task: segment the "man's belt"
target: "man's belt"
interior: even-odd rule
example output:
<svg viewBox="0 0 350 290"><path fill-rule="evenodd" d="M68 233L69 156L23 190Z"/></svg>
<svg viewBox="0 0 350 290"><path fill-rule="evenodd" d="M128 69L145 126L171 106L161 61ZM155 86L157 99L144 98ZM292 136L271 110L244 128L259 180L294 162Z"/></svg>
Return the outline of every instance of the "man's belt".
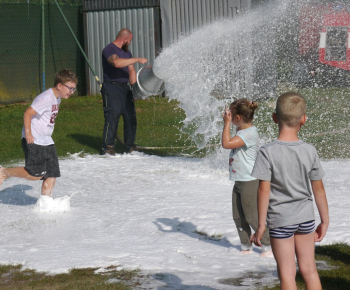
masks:
<svg viewBox="0 0 350 290"><path fill-rule="evenodd" d="M128 82L124 83L119 82L115 81L106 81L103 83L110 84L117 84L124 85L128 85Z"/></svg>

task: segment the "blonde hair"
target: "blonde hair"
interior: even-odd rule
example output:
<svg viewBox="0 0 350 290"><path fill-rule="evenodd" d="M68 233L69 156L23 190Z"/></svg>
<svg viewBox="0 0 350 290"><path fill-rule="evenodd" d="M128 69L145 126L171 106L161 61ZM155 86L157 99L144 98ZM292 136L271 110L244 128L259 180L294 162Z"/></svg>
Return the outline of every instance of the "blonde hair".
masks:
<svg viewBox="0 0 350 290"><path fill-rule="evenodd" d="M67 82L72 82L76 84L78 84L78 79L76 75L68 68L66 69L64 69L56 73L55 77L54 86L56 87L58 83L64 84Z"/></svg>
<svg viewBox="0 0 350 290"><path fill-rule="evenodd" d="M276 107L276 117L279 124L282 123L290 127L294 127L299 125L302 118L306 112L306 102L303 96L297 93L293 92L288 92L279 96L277 100Z"/></svg>
<svg viewBox="0 0 350 290"><path fill-rule="evenodd" d="M252 122L254 117L254 113L258 106L258 103L247 99L242 98L235 101L231 103L230 108L230 110L232 114L236 114L241 116L244 122L248 123Z"/></svg>

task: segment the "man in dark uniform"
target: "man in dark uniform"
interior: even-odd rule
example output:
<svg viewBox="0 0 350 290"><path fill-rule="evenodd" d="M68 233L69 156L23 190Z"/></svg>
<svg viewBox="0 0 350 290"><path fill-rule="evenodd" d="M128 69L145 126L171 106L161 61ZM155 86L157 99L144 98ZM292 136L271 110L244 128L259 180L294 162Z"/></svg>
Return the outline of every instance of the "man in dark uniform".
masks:
<svg viewBox="0 0 350 290"><path fill-rule="evenodd" d="M130 87L137 81L134 63L146 64L148 60L145 58L133 58L131 52L127 49L132 39L132 32L128 29L124 28L118 32L116 39L105 47L102 52L103 78L104 80L101 91L103 100L103 106L105 122L103 133L103 152L111 155L115 155L115 142L120 116L123 116L124 126L124 132L125 152L129 153L135 149L135 145L136 127L137 123L133 96Z"/></svg>

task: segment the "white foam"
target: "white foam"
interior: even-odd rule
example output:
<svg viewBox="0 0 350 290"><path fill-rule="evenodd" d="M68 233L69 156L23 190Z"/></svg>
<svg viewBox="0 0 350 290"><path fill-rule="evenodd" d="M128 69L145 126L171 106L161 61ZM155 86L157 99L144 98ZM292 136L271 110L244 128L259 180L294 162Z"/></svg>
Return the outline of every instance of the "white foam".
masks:
<svg viewBox="0 0 350 290"><path fill-rule="evenodd" d="M34 210L36 211L43 212L66 212L70 210L70 197L66 195L62 197L55 198L55 199L50 196L41 195L34 206Z"/></svg>
<svg viewBox="0 0 350 290"><path fill-rule="evenodd" d="M68 200L64 195L78 194L71 196L72 210L65 213L60 213L33 211L34 204L39 196L42 183L13 178L5 180L0 190L0 264L23 264L27 268L53 273L67 272L73 268L118 266L118 269L141 269L155 279L147 289L200 289L241 290L252 289L259 283L266 284L277 279L276 265L273 258L260 258L261 249L254 247L252 255L241 255L239 237L232 218L231 198L233 184L228 180L227 159L216 168L206 159L175 157L160 157L133 152L130 156L119 154L120 158L104 158L100 155L72 158L60 160L62 178L57 179L53 193L54 199L43 197L47 201ZM350 217L348 213L350 198L348 193L350 164L349 160L322 161L325 172L324 185L327 193L331 223L322 245L338 242L350 243ZM245 286L236 286L220 283L238 277L243 277ZM316 213L317 224L320 219Z"/></svg>

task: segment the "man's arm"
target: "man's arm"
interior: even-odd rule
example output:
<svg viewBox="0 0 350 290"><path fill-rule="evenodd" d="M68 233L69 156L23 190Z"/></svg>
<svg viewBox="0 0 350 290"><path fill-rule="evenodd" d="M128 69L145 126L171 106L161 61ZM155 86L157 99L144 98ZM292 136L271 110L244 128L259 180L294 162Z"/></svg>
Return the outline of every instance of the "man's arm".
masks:
<svg viewBox="0 0 350 290"><path fill-rule="evenodd" d="M33 116L37 114L37 112L31 107L30 107L25 111L24 116L24 124L25 138L28 144L33 143L34 143L34 138L32 134L31 127L31 120Z"/></svg>
<svg viewBox="0 0 350 290"><path fill-rule="evenodd" d="M311 180L311 184L313 192L315 199L316 205L318 209L321 221L321 222L318 226L315 232L315 242L320 242L323 238L325 235L329 225L329 219L328 204L325 191L322 180L319 180L315 181Z"/></svg>
<svg viewBox="0 0 350 290"><path fill-rule="evenodd" d="M137 79L137 77L134 65L132 64L128 66L129 70L129 81L130 85L132 85L136 83Z"/></svg>
<svg viewBox="0 0 350 290"><path fill-rule="evenodd" d="M135 63L139 63L144 64L148 62L149 61L145 58L121 58L116 54L114 54L107 58L108 63L112 66L118 68L126 67L131 65Z"/></svg>

